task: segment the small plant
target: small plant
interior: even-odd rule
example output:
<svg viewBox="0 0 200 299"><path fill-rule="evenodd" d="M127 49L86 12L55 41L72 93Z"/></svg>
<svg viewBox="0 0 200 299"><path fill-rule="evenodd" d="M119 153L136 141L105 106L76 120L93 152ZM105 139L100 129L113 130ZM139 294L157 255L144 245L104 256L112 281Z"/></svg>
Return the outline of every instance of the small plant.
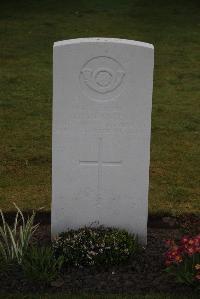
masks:
<svg viewBox="0 0 200 299"><path fill-rule="evenodd" d="M44 286L49 284L55 279L58 277L60 269L61 269L63 262L63 257L61 256L57 258L55 258L53 249L50 247L33 247L28 249L28 251L23 260L22 267L24 273L26 278L32 282L34 282Z"/></svg>
<svg viewBox="0 0 200 299"><path fill-rule="evenodd" d="M74 266L78 267L83 266L97 266L114 265L119 264L125 262L132 256L134 256L139 249L137 238L133 235L129 234L127 231L114 228L106 228L102 226L96 228L86 227L75 230L70 230L66 232L60 234L58 238L53 242L53 246L56 256L62 255L64 258L64 262L65 266Z"/></svg>
<svg viewBox="0 0 200 299"><path fill-rule="evenodd" d="M172 240L165 241L169 247L168 251L166 253L166 259L165 263L167 267L166 272L176 277L177 281L195 287L200 288L200 235L196 235L198 236L192 237L185 236L177 243Z"/></svg>
<svg viewBox="0 0 200 299"><path fill-rule="evenodd" d="M8 223L5 220L2 210L0 210L1 217L2 221L2 226L0 226L0 259L4 264L8 264L14 262L21 264L23 257L27 250L32 236L38 228L38 224L36 225L32 224L34 223L35 212L33 212L32 216L25 221L23 214L19 208L15 205L17 211L13 227L10 227Z"/></svg>

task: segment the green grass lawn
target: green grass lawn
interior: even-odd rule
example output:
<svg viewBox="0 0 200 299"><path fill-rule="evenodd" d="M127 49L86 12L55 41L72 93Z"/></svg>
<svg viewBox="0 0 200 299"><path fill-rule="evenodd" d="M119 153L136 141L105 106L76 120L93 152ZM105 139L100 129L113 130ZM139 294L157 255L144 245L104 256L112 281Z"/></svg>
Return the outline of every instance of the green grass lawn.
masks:
<svg viewBox="0 0 200 299"><path fill-rule="evenodd" d="M49 294L41 295L19 295L13 294L15 295L4 295L0 296L0 299L188 299L188 296L179 295L161 295L163 294L157 295L130 295L98 295L62 295L47 295ZM190 295L190 299L199 299L199 295Z"/></svg>
<svg viewBox="0 0 200 299"><path fill-rule="evenodd" d="M72 38L95 36L116 37L131 39L153 43L155 47L155 66L152 123L151 156L149 204L149 213L160 214L178 214L184 212L200 212L200 191L199 176L200 157L199 153L200 145L200 40L200 11L198 1L189 0L156 0L152 1L146 0L58 0L12 1L3 1L0 5L0 118L1 138L0 158L1 162L0 171L0 206L5 210L13 209L12 201L16 203L23 209L44 207L45 211L50 209L51 193L51 125L52 103L52 47L54 41Z"/></svg>

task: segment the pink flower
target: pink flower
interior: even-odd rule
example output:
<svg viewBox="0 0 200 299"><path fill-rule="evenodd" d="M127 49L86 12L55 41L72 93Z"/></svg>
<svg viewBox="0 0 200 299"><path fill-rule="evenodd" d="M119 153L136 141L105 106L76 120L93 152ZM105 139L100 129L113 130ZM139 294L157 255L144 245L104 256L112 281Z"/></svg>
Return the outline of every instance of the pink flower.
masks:
<svg viewBox="0 0 200 299"><path fill-rule="evenodd" d="M192 239L191 238L188 242L189 245L194 245L194 240Z"/></svg>
<svg viewBox="0 0 200 299"><path fill-rule="evenodd" d="M194 247L190 247L187 249L187 253L190 255L192 255L196 252L195 251Z"/></svg>
<svg viewBox="0 0 200 299"><path fill-rule="evenodd" d="M188 243L189 237L187 236L183 236L181 240L181 243L184 244Z"/></svg>

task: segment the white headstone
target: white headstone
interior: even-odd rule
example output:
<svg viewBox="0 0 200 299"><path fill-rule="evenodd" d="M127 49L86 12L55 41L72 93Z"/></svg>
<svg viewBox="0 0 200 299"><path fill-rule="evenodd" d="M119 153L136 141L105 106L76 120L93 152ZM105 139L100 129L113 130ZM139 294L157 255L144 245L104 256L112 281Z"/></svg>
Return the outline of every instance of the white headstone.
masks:
<svg viewBox="0 0 200 299"><path fill-rule="evenodd" d="M52 205L52 236L71 228L76 228L87 225L102 225L123 228L138 235L141 242L146 243L147 230L150 147L151 116L154 50L151 44L131 40L108 38L82 38L78 39L56 42L54 46L54 63L53 110L53 175L52 182L53 186Z"/></svg>

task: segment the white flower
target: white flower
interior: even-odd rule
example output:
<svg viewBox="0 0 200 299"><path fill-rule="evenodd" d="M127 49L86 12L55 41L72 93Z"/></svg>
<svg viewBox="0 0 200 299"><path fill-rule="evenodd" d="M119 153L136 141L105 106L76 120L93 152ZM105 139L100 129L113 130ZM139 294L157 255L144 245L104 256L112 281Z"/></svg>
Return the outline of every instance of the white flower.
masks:
<svg viewBox="0 0 200 299"><path fill-rule="evenodd" d="M90 251L89 254L93 256L97 255L97 253L93 251Z"/></svg>
<svg viewBox="0 0 200 299"><path fill-rule="evenodd" d="M87 255L87 256L91 261L92 257L88 254Z"/></svg>

